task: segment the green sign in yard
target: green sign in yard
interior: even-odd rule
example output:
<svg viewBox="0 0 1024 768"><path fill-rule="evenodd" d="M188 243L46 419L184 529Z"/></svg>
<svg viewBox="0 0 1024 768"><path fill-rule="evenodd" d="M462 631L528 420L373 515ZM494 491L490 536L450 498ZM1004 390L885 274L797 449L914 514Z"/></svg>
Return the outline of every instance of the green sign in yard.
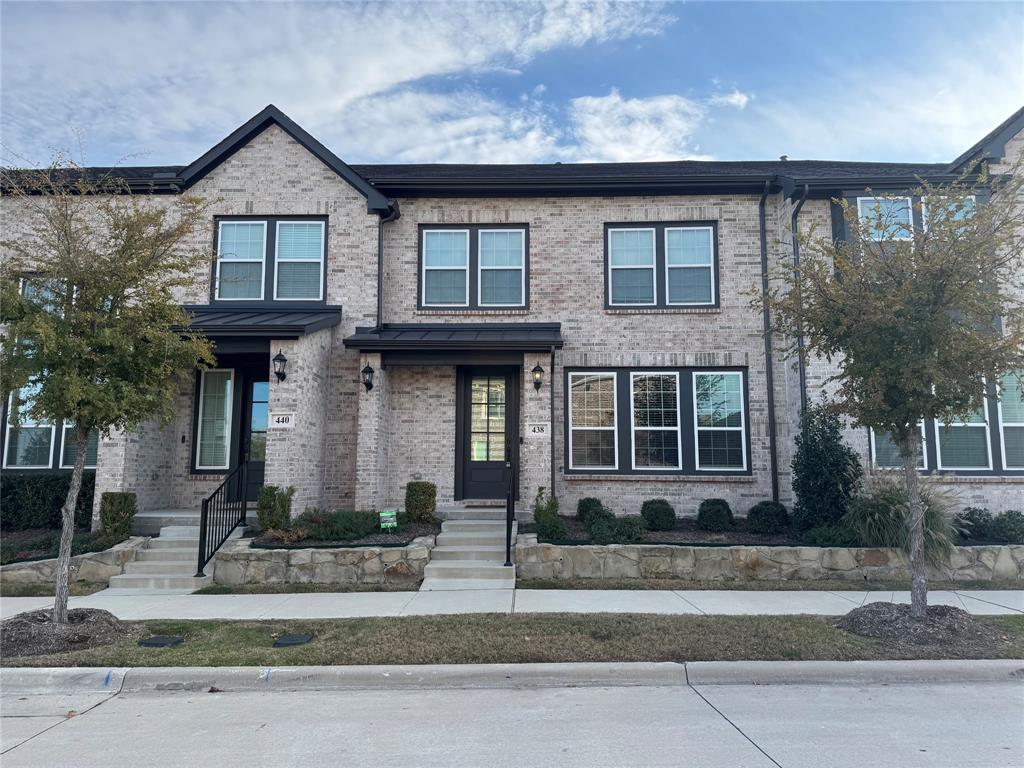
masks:
<svg viewBox="0 0 1024 768"><path fill-rule="evenodd" d="M397 511L382 511L379 513L380 521L380 526L381 530L385 530L397 528Z"/></svg>

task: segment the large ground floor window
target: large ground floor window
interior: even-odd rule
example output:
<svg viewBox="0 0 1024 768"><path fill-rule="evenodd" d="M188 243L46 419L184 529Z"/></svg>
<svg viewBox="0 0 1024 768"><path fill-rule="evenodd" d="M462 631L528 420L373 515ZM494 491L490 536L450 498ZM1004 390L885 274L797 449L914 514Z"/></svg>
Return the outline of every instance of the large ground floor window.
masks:
<svg viewBox="0 0 1024 768"><path fill-rule="evenodd" d="M662 474L726 473L741 474L749 472L749 441L745 369L638 368L618 369L567 369L565 375L566 471L627 474Z"/></svg>
<svg viewBox="0 0 1024 768"><path fill-rule="evenodd" d="M76 451L73 425L44 422L31 416L30 411L38 385L29 385L10 395L4 409L5 423L3 449L3 468L8 469L30 470L37 469L70 469L74 466ZM99 437L97 430L89 433L86 451L86 468L96 468Z"/></svg>

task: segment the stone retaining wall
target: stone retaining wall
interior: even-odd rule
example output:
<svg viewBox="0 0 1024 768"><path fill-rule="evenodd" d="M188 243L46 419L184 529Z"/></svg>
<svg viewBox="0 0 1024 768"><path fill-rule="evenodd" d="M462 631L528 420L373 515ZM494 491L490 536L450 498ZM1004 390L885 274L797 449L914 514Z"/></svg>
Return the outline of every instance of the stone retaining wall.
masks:
<svg viewBox="0 0 1024 768"><path fill-rule="evenodd" d="M145 547L148 537L132 537L127 540L105 551L81 554L71 558L71 581L81 581L97 583L107 583L112 576L123 574L125 563L133 561L138 550ZM0 579L7 584L54 584L57 559L49 559L7 564L0 567Z"/></svg>
<svg viewBox="0 0 1024 768"><path fill-rule="evenodd" d="M297 549L267 549L250 547L250 539L240 539L228 542L215 554L213 576L215 583L233 586L248 583L279 583L300 582L362 584L401 583L421 578L435 542L434 536L422 536L403 547L307 548Z"/></svg>
<svg viewBox="0 0 1024 768"><path fill-rule="evenodd" d="M901 550L882 548L837 548L751 546L707 547L648 545L568 546L538 543L536 534L522 534L517 537L515 559L518 578L674 578L715 581L748 580L815 580L888 581L909 579L908 557ZM956 581L1024 581L1024 545L956 547L949 563L940 568L928 567L930 579Z"/></svg>

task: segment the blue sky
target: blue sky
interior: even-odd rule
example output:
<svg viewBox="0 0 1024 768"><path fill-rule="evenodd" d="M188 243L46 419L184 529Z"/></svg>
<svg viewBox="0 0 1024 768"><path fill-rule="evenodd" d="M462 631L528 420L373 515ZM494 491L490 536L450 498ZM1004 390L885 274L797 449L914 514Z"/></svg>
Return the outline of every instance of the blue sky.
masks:
<svg viewBox="0 0 1024 768"><path fill-rule="evenodd" d="M941 162L955 157L1024 103L1024 3L564 3L286 3L148 2L90 3L2 2L1 128L5 163L44 164L55 149L67 149L87 164L186 164L268 103L275 103L348 162L551 162L681 159L770 159L776 157Z"/></svg>

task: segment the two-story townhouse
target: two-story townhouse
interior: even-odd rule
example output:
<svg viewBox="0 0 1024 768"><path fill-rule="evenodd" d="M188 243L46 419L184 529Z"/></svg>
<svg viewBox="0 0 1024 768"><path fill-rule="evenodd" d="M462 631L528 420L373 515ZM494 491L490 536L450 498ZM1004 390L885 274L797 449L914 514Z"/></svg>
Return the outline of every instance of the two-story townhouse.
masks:
<svg viewBox="0 0 1024 768"><path fill-rule="evenodd" d="M741 512L763 498L791 499L789 468L800 403L819 391L829 369L817 361L802 369L782 357L780 341L765 337L765 319L750 308L750 291L762 290L773 266L794 257L790 227L811 225L842 235L834 198L861 199L867 190L905 191L920 177L942 182L979 157L1004 170L1024 146L1023 109L950 165L793 161L514 165L348 165L271 105L188 166L118 169L135 191L162 199L186 191L211 200L212 217L195 242L210 248L212 259L180 301L193 312L193 325L214 340L218 366L196 374L169 426L99 437L89 461L97 471L96 498L105 490L134 490L143 511L194 510L246 456L250 499L263 483L296 486L295 512L311 507L385 509L401 505L406 483L417 478L436 483L440 505L504 498L510 483L524 508L540 486L553 489L567 511L583 496L597 496L617 512L636 512L644 498L666 497L685 515L706 497L724 497ZM942 430L926 424L925 472L940 474L970 501L997 509L1020 507L1024 496L1024 408L1003 408L991 383L991 403L978 420ZM20 395L12 392L4 406L3 471L59 471L71 465L64 425L37 425L8 418ZM869 463L891 463L884 439L850 428L847 437ZM2 209L7 229L22 216L15 201L5 197Z"/></svg>

